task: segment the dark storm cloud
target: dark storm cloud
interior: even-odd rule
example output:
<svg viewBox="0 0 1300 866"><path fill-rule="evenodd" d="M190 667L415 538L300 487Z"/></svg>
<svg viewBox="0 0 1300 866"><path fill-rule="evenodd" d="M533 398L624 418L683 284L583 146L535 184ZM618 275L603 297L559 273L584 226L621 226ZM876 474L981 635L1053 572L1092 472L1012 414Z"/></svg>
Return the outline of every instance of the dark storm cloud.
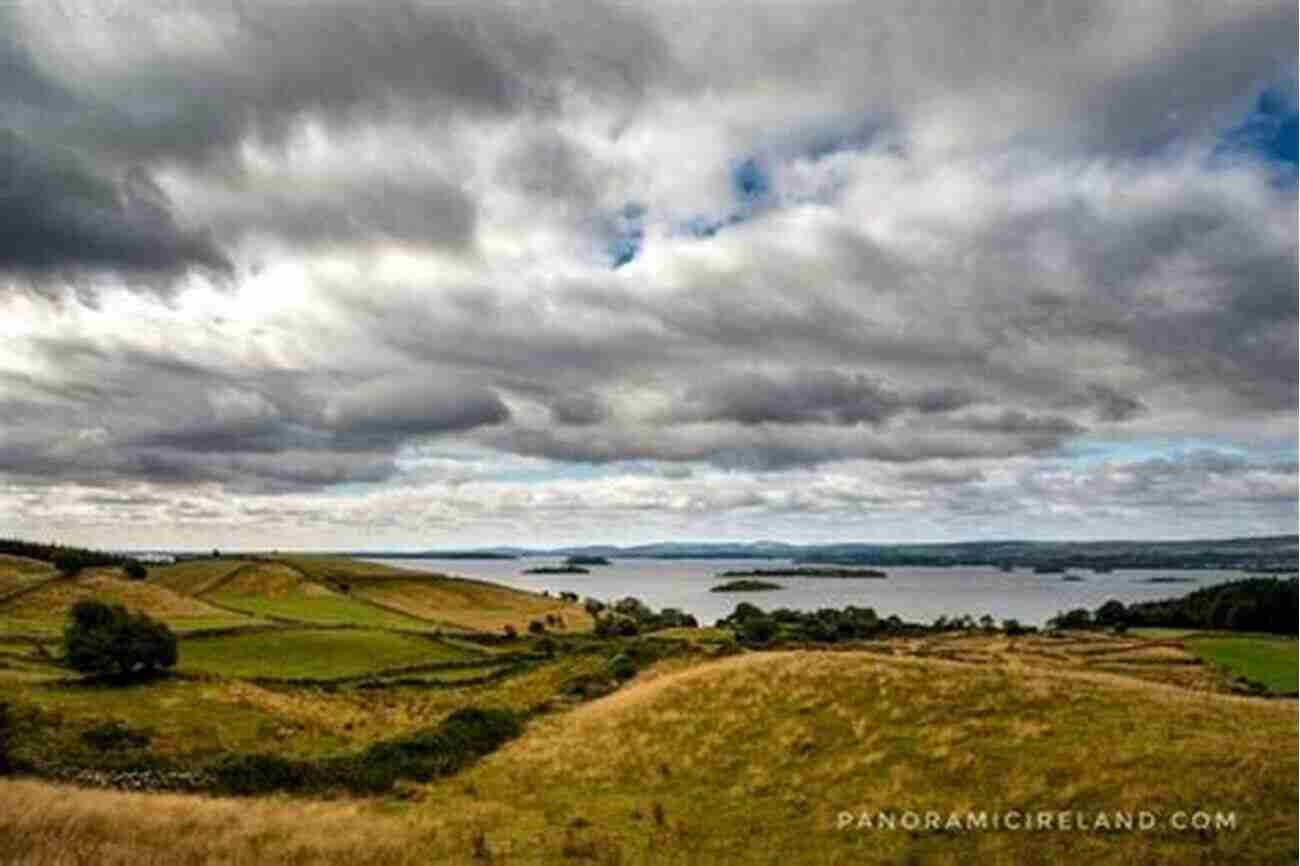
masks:
<svg viewBox="0 0 1300 866"><path fill-rule="evenodd" d="M141 170L130 172L119 183L101 176L70 153L39 149L12 130L0 130L0 271L39 282L60 277L78 277L90 272L114 272L146 276L168 276L197 267L219 272L228 271L230 263L205 234L183 228L177 220L163 191Z"/></svg>
<svg viewBox="0 0 1300 866"><path fill-rule="evenodd" d="M330 401L324 411L325 422L341 437L390 439L464 431L483 426L499 424L510 417L509 409L497 394L487 388L441 380L435 372L427 379L409 374L397 377L366 382L349 389Z"/></svg>
<svg viewBox="0 0 1300 866"><path fill-rule="evenodd" d="M86 136L128 159L203 161L226 157L247 136L277 143L301 120L314 117L337 125L413 117L426 119L458 112L496 117L523 110L553 110L563 91L577 81L616 100L634 99L649 87L665 63L661 37L630 8L586 2L545 4L527 10L507 4L333 1L306 4L295 2L209 4L168 1L109 10L55 3L87 32L102 31L135 36L116 63L103 62L105 79L77 82L98 101L99 111L80 116ZM187 36L200 50L185 51Z"/></svg>
<svg viewBox="0 0 1300 866"><path fill-rule="evenodd" d="M38 344L38 355L58 363L60 379L52 383L39 376L19 377L10 384L29 396L0 402L7 424L0 432L0 473L45 482L105 483L133 479L173 485L217 482L248 490L301 490L349 482L376 482L396 473L395 456L405 444L501 423L509 418L509 410L495 391L431 371L425 378L405 372L376 380L324 370L306 372L262 367L247 363L196 362L148 351L80 345L64 340Z"/></svg>
<svg viewBox="0 0 1300 866"><path fill-rule="evenodd" d="M609 426L598 429L538 428L519 425L480 432L477 440L504 451L565 462L605 464L627 461L704 462L720 468L768 471L815 466L849 460L869 460L890 463L908 463L929 460L1006 458L1053 452L1082 429L1045 420L1012 417L979 424L981 436L971 436L969 423L945 429L926 424L873 434L869 428L800 425L759 426L730 424L699 424L664 428Z"/></svg>
<svg viewBox="0 0 1300 866"><path fill-rule="evenodd" d="M767 423L794 424L818 423L848 425L863 423L878 425L908 410L923 411L929 413L950 411L971 402L971 398L953 389L934 389L906 395L862 373L848 374L833 370L796 370L789 374L776 377L755 371L742 372L707 384L690 388L686 396L686 406L678 412L678 419L689 421L733 421L747 425Z"/></svg>
<svg viewBox="0 0 1300 866"><path fill-rule="evenodd" d="M591 426L606 420L610 414L607 406L597 397L587 394L572 394L558 398L550 406L551 415L557 423L574 426Z"/></svg>

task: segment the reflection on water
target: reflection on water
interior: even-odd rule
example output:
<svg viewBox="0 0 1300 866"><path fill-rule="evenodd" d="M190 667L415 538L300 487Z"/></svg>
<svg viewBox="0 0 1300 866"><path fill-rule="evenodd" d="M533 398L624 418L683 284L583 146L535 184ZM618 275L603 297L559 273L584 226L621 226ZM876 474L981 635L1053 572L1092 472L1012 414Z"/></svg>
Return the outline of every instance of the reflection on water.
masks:
<svg viewBox="0 0 1300 866"><path fill-rule="evenodd" d="M896 614L906 620L927 623L942 615L985 615L1039 625L1059 611L1080 607L1094 609L1113 597L1125 603L1181 596L1198 588L1242 577L1237 571L1124 570L1101 574L1075 569L1083 581L1064 581L1061 574L1035 575L1028 569L1007 573L991 567L890 567L888 579L775 578L785 588L768 592L722 594L709 592L721 571L777 568L790 563L773 560L614 560L610 566L592 566L588 575L526 575L522 570L556 561L533 558L517 560L447 560L429 559L377 560L393 566L478 578L528 590L570 591L608 601L633 595L655 608L674 607L695 615L703 626L729 614L740 601L748 601L766 609L782 607L805 610L852 605L874 608L881 617ZM1145 583L1156 576L1188 578L1188 583Z"/></svg>

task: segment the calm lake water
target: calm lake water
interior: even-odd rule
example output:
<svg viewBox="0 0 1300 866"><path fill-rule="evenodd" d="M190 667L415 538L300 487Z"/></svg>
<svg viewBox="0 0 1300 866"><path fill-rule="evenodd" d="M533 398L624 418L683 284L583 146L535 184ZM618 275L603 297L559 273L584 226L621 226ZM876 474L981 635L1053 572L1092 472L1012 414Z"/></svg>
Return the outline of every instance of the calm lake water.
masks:
<svg viewBox="0 0 1300 866"><path fill-rule="evenodd" d="M729 614L740 601L748 601L764 609L787 608L804 610L851 605L874 608L881 617L895 614L908 621L929 623L939 616L990 615L999 620L1013 618L1025 624L1041 625L1058 612L1080 607L1095 609L1111 598L1127 603L1180 596L1199 588L1245 576L1237 571L1123 570L1105 574L1076 570L1083 582L1064 582L1061 575L1036 575L1026 569L1006 574L995 568L889 567L886 579L773 578L785 588L773 591L741 593L712 593L709 588L721 582L715 575L726 570L774 569L791 564L781 560L614 560L610 566L592 566L588 575L526 575L523 569L556 563L541 557L516 560L451 560L429 559L373 560L394 566L476 578L529 590L570 591L607 601L635 595L656 610L672 606L694 615L705 626ZM1185 583L1147 583L1147 578L1172 575L1190 580Z"/></svg>

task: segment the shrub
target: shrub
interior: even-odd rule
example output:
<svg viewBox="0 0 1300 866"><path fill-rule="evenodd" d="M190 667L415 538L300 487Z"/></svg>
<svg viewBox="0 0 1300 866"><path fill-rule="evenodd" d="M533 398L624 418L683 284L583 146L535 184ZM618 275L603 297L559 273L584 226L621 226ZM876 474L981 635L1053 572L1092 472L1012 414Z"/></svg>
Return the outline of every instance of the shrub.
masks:
<svg viewBox="0 0 1300 866"><path fill-rule="evenodd" d="M1127 612L1124 603L1113 599L1108 601L1096 610L1094 619L1097 624L1103 626L1113 626L1125 622Z"/></svg>
<svg viewBox="0 0 1300 866"><path fill-rule="evenodd" d="M14 771L13 761L11 756L13 723L12 714L8 703L0 701L0 776L6 775Z"/></svg>
<svg viewBox="0 0 1300 866"><path fill-rule="evenodd" d="M518 631L512 624L506 624L503 628L503 632L506 637L510 639L518 638Z"/></svg>
<svg viewBox="0 0 1300 866"><path fill-rule="evenodd" d="M52 563L59 572L65 576L73 576L77 574L81 571L85 564L82 557L74 552L66 551L56 554L53 558Z"/></svg>
<svg viewBox="0 0 1300 866"><path fill-rule="evenodd" d="M1048 622L1049 626L1059 629L1081 629L1090 627L1093 623L1090 611L1081 608L1072 610L1067 613L1059 613Z"/></svg>
<svg viewBox="0 0 1300 866"><path fill-rule="evenodd" d="M528 626L528 630L531 634L538 635L545 633L546 627L542 621L538 620L531 620Z"/></svg>
<svg viewBox="0 0 1300 866"><path fill-rule="evenodd" d="M114 720L101 723L82 732L81 737L86 744L100 751L143 748L150 744L151 738L148 733L132 729L123 722Z"/></svg>
<svg viewBox="0 0 1300 866"><path fill-rule="evenodd" d="M209 768L219 792L236 795L258 795L277 791L294 792L344 790L360 793L388 792L399 781L426 781L456 772L475 760L493 751L523 731L518 715L505 710L465 708L453 713L438 726L375 744L359 753L318 760L294 760L273 755L247 754L225 756Z"/></svg>
<svg viewBox="0 0 1300 866"><path fill-rule="evenodd" d="M616 636L633 637L639 635L640 627L636 620L628 616L619 614L611 614L598 618L595 625L595 635L602 637L611 637Z"/></svg>
<svg viewBox="0 0 1300 866"><path fill-rule="evenodd" d="M743 642L753 644L766 644L776 636L779 630L779 624L773 619L766 616L751 616L741 622L738 636Z"/></svg>
<svg viewBox="0 0 1300 866"><path fill-rule="evenodd" d="M124 573L129 579L136 580L143 580L147 578L148 573L146 568L140 561L132 560L125 564L124 569Z"/></svg>
<svg viewBox="0 0 1300 866"><path fill-rule="evenodd" d="M122 677L152 674L177 663L177 639L166 625L140 613L131 613L119 605L111 607L93 600L82 600L72 607L63 633L68 666L81 673L94 676Z"/></svg>
<svg viewBox="0 0 1300 866"><path fill-rule="evenodd" d="M319 777L309 762L288 759L273 755L251 754L232 754L221 757L210 769L217 789L230 795L253 795L279 791L299 791L306 788Z"/></svg>
<svg viewBox="0 0 1300 866"><path fill-rule="evenodd" d="M1023 635L1031 631L1015 619L1007 619L1002 621L1002 629L1005 635L1011 637Z"/></svg>
<svg viewBox="0 0 1300 866"><path fill-rule="evenodd" d="M629 680L637 674L638 670L636 663L631 657L626 654L619 654L611 659L608 666L611 675L621 681Z"/></svg>

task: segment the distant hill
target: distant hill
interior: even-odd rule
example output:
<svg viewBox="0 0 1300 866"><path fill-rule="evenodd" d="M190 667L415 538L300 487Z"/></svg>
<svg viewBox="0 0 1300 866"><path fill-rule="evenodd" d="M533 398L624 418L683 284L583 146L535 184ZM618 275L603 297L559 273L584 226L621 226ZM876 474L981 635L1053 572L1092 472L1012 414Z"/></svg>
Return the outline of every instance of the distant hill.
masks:
<svg viewBox="0 0 1300 866"><path fill-rule="evenodd" d="M816 545L795 545L776 541L738 542L666 542L629 546L591 545L550 548L490 547L477 550L442 551L432 550L416 553L352 552L347 555L375 558L434 558L447 559L545 557L603 557L611 559L780 559L805 563L874 566L992 566L1007 569L1047 567L1106 570L1118 568L1173 569L1221 568L1274 573L1296 571L1300 535L1280 535L1263 537L1170 541L1047 542L1008 540L923 544L895 544L839 543Z"/></svg>

